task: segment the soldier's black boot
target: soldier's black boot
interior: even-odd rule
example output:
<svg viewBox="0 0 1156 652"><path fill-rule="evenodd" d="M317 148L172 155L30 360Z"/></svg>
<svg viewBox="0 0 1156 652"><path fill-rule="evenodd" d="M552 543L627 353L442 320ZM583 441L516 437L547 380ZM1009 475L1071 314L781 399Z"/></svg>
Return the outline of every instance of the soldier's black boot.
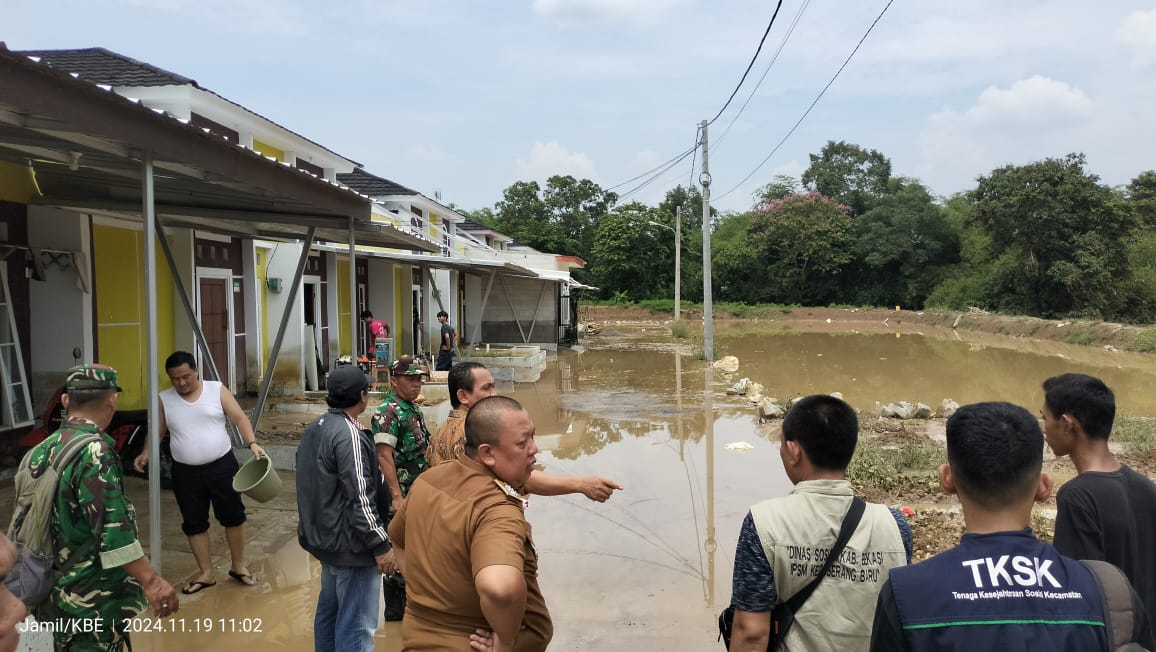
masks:
<svg viewBox="0 0 1156 652"><path fill-rule="evenodd" d="M406 604L405 581L399 572L389 576L383 577L384 620L388 622L397 622L403 619Z"/></svg>

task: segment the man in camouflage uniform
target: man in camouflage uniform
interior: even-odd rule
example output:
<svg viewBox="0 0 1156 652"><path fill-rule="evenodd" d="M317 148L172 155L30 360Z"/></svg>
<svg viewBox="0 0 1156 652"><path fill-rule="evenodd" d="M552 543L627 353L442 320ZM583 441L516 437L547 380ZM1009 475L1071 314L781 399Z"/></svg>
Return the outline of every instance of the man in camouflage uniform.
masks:
<svg viewBox="0 0 1156 652"><path fill-rule="evenodd" d="M430 438L421 410L412 403L421 392L422 377L429 375L429 369L411 355L405 355L394 362L390 369L391 390L370 420L384 484L388 489L390 501L386 523L400 507L416 478L427 468L426 453ZM405 607L404 579L398 573L383 578L384 616L386 621L401 621Z"/></svg>
<svg viewBox="0 0 1156 652"><path fill-rule="evenodd" d="M35 614L40 621L53 621L60 625L55 634L55 649L122 650L128 641L125 621L134 618L148 605L157 617L169 617L180 608L176 590L155 572L139 544L134 508L125 495L121 462L113 441L104 431L117 409L117 372L106 364L74 366L67 374L63 401L68 415L59 429L30 451L32 465L48 465L71 438L94 434L100 437L84 448L62 473L53 512L53 536L59 547L57 566L62 566L75 553L80 559L58 579L49 597Z"/></svg>

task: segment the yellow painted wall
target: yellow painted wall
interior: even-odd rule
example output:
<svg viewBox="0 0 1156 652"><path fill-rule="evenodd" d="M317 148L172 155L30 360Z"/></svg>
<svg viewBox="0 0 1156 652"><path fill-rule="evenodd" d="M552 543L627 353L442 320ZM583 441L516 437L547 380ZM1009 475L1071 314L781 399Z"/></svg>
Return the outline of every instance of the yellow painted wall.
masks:
<svg viewBox="0 0 1156 652"><path fill-rule="evenodd" d="M124 390L119 399L120 409L139 409L147 407L145 295L144 248L142 231L95 224L93 228L93 245L95 270L97 346L96 361L116 368L119 373L119 384ZM168 379L163 368L163 361L174 349L174 289L171 272L162 257L158 255L159 263L156 268L158 353L158 380L162 388L167 387Z"/></svg>
<svg viewBox="0 0 1156 652"><path fill-rule="evenodd" d="M255 139L254 138L252 145L253 150L265 156L274 158L280 162L284 162L285 156L284 151Z"/></svg>
<svg viewBox="0 0 1156 652"><path fill-rule="evenodd" d="M5 201L22 204L27 204L40 195L31 167L4 162L0 162L0 201Z"/></svg>
<svg viewBox="0 0 1156 652"><path fill-rule="evenodd" d="M349 264L348 259L337 259L337 282L330 285L336 285L337 295L339 342L339 350L344 354L351 352L353 347L350 341L351 321L350 309Z"/></svg>

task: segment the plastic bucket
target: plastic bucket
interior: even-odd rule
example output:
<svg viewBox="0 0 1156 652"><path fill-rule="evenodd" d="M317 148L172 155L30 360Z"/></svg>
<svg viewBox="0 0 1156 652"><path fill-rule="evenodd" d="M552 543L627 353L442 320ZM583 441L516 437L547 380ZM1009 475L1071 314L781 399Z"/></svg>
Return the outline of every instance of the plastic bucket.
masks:
<svg viewBox="0 0 1156 652"><path fill-rule="evenodd" d="M278 495L282 487L282 482L275 470L271 460L266 454L250 460L241 466L233 478L232 486L235 491L242 493L259 502L267 502Z"/></svg>

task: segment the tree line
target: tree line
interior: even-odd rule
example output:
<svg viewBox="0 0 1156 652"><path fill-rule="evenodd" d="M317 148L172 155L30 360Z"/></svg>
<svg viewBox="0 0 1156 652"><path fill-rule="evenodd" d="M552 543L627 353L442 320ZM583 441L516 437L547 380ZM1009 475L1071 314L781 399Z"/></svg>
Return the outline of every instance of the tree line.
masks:
<svg viewBox="0 0 1156 652"><path fill-rule="evenodd" d="M715 301L814 306L837 304L958 310L970 307L1045 318L1083 318L1133 322L1156 322L1156 171L1143 171L1124 187L1110 187L1089 169L1082 153L998 168L978 178L976 188L945 198L936 196L916 178L892 175L891 161L882 153L850 143L827 141L799 179L778 175L759 190L750 211L711 213L712 290ZM590 180L554 175L544 184L520 181L508 187L494 207L463 213L537 250L581 256L588 266L573 273L578 280L598 287L599 298L633 301L670 298L673 294L676 209L682 207L681 296L691 302L702 300L702 247L701 196L697 188L673 187L656 207L635 201L625 203Z"/></svg>

